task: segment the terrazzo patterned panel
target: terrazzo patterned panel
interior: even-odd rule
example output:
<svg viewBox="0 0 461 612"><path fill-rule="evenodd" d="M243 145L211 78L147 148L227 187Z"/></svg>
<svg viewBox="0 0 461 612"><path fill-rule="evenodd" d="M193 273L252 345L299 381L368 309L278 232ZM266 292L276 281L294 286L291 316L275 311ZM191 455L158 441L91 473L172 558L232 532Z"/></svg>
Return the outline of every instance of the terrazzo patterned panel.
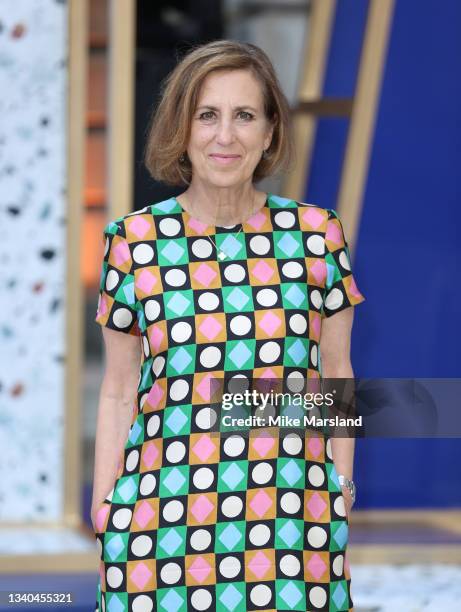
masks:
<svg viewBox="0 0 461 612"><path fill-rule="evenodd" d="M55 0L2 0L0 6L0 342L0 521L59 520L62 510L64 417L65 304L66 228L66 193L67 33L67 3Z"/></svg>

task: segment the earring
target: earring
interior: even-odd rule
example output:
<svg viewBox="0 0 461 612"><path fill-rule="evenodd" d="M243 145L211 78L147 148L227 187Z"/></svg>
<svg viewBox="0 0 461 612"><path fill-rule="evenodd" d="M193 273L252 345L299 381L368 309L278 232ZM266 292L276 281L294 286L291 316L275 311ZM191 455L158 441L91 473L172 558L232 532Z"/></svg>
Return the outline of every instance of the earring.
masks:
<svg viewBox="0 0 461 612"><path fill-rule="evenodd" d="M183 152L179 158L180 163L184 163L185 161L185 156Z"/></svg>
<svg viewBox="0 0 461 612"><path fill-rule="evenodd" d="M263 159L267 159L268 155L268 149L264 149L266 150L263 150L262 157Z"/></svg>

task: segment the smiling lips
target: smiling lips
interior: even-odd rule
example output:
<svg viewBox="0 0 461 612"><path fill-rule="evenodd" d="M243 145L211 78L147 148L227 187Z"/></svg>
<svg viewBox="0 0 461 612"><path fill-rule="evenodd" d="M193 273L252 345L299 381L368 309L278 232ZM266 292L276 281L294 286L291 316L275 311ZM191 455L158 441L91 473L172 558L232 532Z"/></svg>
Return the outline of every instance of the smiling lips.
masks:
<svg viewBox="0 0 461 612"><path fill-rule="evenodd" d="M240 158L240 155L234 155L214 154L210 154L210 156L209 157L218 163L222 165L227 165Z"/></svg>

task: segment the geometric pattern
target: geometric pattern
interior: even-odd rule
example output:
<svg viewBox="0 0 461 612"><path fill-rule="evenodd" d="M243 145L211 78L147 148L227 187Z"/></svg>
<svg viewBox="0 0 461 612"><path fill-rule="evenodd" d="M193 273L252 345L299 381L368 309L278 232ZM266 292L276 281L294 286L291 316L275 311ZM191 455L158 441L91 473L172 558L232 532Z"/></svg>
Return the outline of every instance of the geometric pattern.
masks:
<svg viewBox="0 0 461 612"><path fill-rule="evenodd" d="M347 557L348 521L332 455L330 439L310 432L303 435L256 429L244 437L234 432L216 432L209 400L210 381L226 373L251 378L300 376L319 379L322 375L319 348L322 319L364 301L351 272L350 257L341 222L335 211L269 194L263 207L242 224L231 227L207 226L190 216L174 197L109 222L104 229L105 249L96 322L109 328L140 337L143 351L133 416L113 487L97 510L95 533L101 559L96 610L113 612L137 610L221 610L226 611L267 610L352 610L350 571ZM220 261L206 234L210 235L227 256Z"/></svg>

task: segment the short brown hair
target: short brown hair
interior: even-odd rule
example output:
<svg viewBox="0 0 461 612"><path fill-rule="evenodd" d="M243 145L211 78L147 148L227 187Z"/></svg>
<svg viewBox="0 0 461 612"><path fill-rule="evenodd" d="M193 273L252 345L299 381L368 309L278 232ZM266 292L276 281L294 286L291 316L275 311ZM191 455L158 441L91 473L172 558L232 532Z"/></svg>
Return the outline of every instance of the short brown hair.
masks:
<svg viewBox="0 0 461 612"><path fill-rule="evenodd" d="M292 162L294 154L291 119L289 104L280 86L272 64L265 52L254 44L228 40L216 40L211 42L194 47L185 55L162 83L159 103L152 115L144 155L144 162L152 178L171 185L189 184L192 176L192 169L188 157L181 163L179 159L186 149L189 137L192 117L197 104L200 87L207 75L216 70L248 69L261 84L263 93L265 116L275 124L271 145L255 169L252 180L256 181L273 174L280 169L288 169Z"/></svg>

